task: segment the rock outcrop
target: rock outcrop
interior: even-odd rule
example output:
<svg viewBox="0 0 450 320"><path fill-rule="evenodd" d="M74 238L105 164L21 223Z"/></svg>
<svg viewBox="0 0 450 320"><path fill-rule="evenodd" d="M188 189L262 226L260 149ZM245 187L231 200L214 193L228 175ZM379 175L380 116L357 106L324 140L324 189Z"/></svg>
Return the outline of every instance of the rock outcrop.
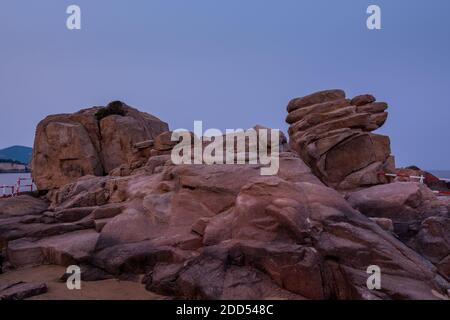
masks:
<svg viewBox="0 0 450 320"><path fill-rule="evenodd" d="M424 184L404 182L373 186L381 182L377 170L392 165L388 138L370 133L385 121L384 104L377 104L371 95L346 100L343 91L333 90L294 100L288 105L292 153L286 144L286 139L280 135L279 171L274 176L261 176L262 164L173 164L170 153L174 145L166 126L158 120L138 122L139 113L125 107L130 116L101 112L101 117L96 117L97 109L86 110L69 116L52 116L39 125L34 163L38 185L53 189L40 199L28 197L0 199L0 249L6 254L8 267L15 268L44 264L81 265L84 282L110 278L131 279L143 274L142 283L148 290L164 296L188 299L447 299L450 286L449 206L434 195ZM369 266L378 266L381 271L381 288L373 291L367 285ZM47 161L45 155L53 152L62 160L66 160L53 144L77 160L61 171L60 162ZM120 131L132 122L136 125L129 131ZM359 189L341 193L335 189ZM121 138L115 132L130 135Z"/></svg>
<svg viewBox="0 0 450 320"><path fill-rule="evenodd" d="M148 290L164 295L192 299L262 299L266 298L299 299L436 299L445 294L450 285L437 271L436 267L376 223L352 207L339 193L323 184L297 155L284 151L280 156L280 169L277 176L260 177L260 165L173 165L168 155L151 157L147 165L128 176L85 177L52 193L50 206L42 214L24 215L3 224L11 213L2 216L0 236L7 245L6 250L9 261L14 267L47 263L66 265L77 264L88 270L87 280L103 279L108 276L125 277L145 273L144 284ZM383 273L383 289L376 291L369 290L366 285L367 275L366 270L369 265L378 265ZM6 203L12 199L0 200Z"/></svg>
<svg viewBox="0 0 450 320"><path fill-rule="evenodd" d="M47 292L47 286L43 283L34 283L16 282L18 283L4 284L0 284L0 300L22 300L34 296L42 294Z"/></svg>
<svg viewBox="0 0 450 320"><path fill-rule="evenodd" d="M391 154L389 137L377 134L370 133L383 125L387 118L387 104L383 102L376 102L374 97L370 95L361 95L348 100L343 90L329 90L319 92L303 97L294 99L289 102L287 109L289 113L285 121L290 124L289 133L291 146L312 169L315 174L326 184L337 189L351 189L373 185L386 182L386 178L380 175L380 171L391 171L395 169L394 159Z"/></svg>
<svg viewBox="0 0 450 320"><path fill-rule="evenodd" d="M98 112L103 109L98 107L82 110L73 114L63 114L50 116L41 121L37 127L32 159L33 177L37 187L41 190L51 190L62 186L86 175L102 176L132 158L134 144L145 140L153 139L161 133L168 130L168 124L149 114L141 112L120 102L114 102L105 108L120 104L121 113L104 114L103 118L98 117Z"/></svg>
<svg viewBox="0 0 450 320"><path fill-rule="evenodd" d="M393 226L392 231L402 241L425 257L436 266L444 277L450 279L450 212L445 202L441 201L424 183L410 182L395 182L390 184L375 186L348 194L348 200L351 205L365 215L374 219L387 219L391 221Z"/></svg>
<svg viewBox="0 0 450 320"><path fill-rule="evenodd" d="M392 219L394 226L394 230L396 234L407 237L416 234L422 221L429 217L443 215L447 215L447 209L444 204L440 202L432 191L424 183L410 182L397 182L388 184L376 186L354 192L349 194L348 200L351 205L365 215L371 217Z"/></svg>

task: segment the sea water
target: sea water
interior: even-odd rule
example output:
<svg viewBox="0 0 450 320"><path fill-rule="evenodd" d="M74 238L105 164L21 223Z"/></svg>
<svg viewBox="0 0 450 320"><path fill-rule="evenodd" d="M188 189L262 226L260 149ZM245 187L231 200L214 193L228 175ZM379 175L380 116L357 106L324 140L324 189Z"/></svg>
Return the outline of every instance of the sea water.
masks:
<svg viewBox="0 0 450 320"><path fill-rule="evenodd" d="M1 173L0 176L0 187L4 185L9 186L15 186L17 183L18 178L31 178L31 174L29 173ZM31 181L30 180L26 180L21 182L21 185L29 185ZM22 193L24 191L29 191L29 187L22 187L21 189ZM11 189L7 188L9 189L6 189L6 194L10 194L11 193ZM0 198L2 194L3 196L3 189L0 189Z"/></svg>

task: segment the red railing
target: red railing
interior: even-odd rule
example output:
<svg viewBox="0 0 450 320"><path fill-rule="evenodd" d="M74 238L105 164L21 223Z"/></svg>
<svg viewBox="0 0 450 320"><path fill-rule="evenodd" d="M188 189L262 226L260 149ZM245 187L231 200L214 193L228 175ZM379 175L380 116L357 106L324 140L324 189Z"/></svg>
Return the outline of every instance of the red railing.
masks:
<svg viewBox="0 0 450 320"><path fill-rule="evenodd" d="M34 184L32 178L25 178L19 177L15 185L1 185L0 188L0 192L1 190L0 196L1 198L6 197L13 197L19 195L24 192L33 192L34 190ZM27 184L23 184L22 181L29 181L32 183Z"/></svg>
<svg viewBox="0 0 450 320"><path fill-rule="evenodd" d="M425 183L425 181L434 182L439 181L450 182L450 179L446 178L440 178L429 175L423 176L425 175L417 176L411 176L404 174L389 173L383 172L379 172L379 175L382 175L390 177L400 177L414 179L418 179L420 183ZM441 191L433 190L433 192L439 195L443 195L450 196L450 191Z"/></svg>

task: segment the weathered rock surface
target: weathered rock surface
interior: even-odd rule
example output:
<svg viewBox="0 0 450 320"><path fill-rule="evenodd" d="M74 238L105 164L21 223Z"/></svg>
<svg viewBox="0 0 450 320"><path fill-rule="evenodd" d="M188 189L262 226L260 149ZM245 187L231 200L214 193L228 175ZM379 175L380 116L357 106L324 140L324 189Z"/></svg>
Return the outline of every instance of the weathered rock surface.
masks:
<svg viewBox="0 0 450 320"><path fill-rule="evenodd" d="M19 267L46 264L53 264L65 266L82 262L89 257L94 250L99 234L93 230L85 230L81 231L69 232L61 235L53 236L38 240L34 239L18 239L9 243L7 251L8 258L11 264L15 267Z"/></svg>
<svg viewBox="0 0 450 320"><path fill-rule="evenodd" d="M0 220L5 216L20 216L41 214L43 212L48 208L49 204L47 201L43 200L30 196L24 195L19 196L5 199L0 202Z"/></svg>
<svg viewBox="0 0 450 320"><path fill-rule="evenodd" d="M47 292L47 286L43 283L32 283L18 282L16 283L8 284L4 284L0 285L0 300L21 300L45 293Z"/></svg>
<svg viewBox="0 0 450 320"><path fill-rule="evenodd" d="M159 134L168 130L167 124L153 116L139 111L123 104L124 115L110 115L98 121L95 114L101 109L99 107L85 109L73 114L52 115L40 122L36 130L32 161L34 181L40 190L48 190L57 188L74 181L78 178L87 175L101 176L129 160L132 156L134 144L146 140L153 139Z"/></svg>
<svg viewBox="0 0 450 320"><path fill-rule="evenodd" d="M115 135L134 121L117 114L102 118L106 140L98 138L102 123L90 122L93 110L73 115L86 132L72 131L69 136L75 146L84 135L89 137L102 170L112 168L109 175L96 174L94 167L68 179L43 175L42 184L57 182L43 199L0 199L0 242L10 265L15 268L38 264L80 265L83 271L82 280L91 281L108 278L133 279L145 274L142 281L147 289L156 293L177 298L196 299L445 299L450 288L449 226L448 205L436 197L425 185L416 183L396 183L364 188L382 182L377 170L394 164L390 155L388 138L370 133L384 121L386 105L375 101L374 96L364 95L348 100L342 90L330 90L294 100L288 105L291 145L296 152L289 152L284 136L280 136L279 170L275 176L261 176L262 164L228 165L187 164L174 165L169 154L174 146L166 129L143 135L130 131L142 141L135 141L129 136L120 142ZM381 290L369 290L367 268L374 265L381 267ZM340 189L358 189L343 195L330 186ZM37 166L56 164L36 161ZM296 148L304 144L306 152ZM111 147L104 143L110 139ZM82 153L89 153L89 146Z"/></svg>
<svg viewBox="0 0 450 320"><path fill-rule="evenodd" d="M350 206L342 195L320 182L298 156L292 153L281 153L279 175L272 177L260 177L260 165L174 165L169 161L149 162L150 170L143 168L133 175L124 177L85 177L52 193L53 202L45 215L47 223L10 222L9 229L22 231L19 237L6 236L9 262L15 267L45 263L83 265L89 280L102 279L106 276L127 277L136 274L146 274L144 282L147 289L161 294L184 298L219 299L257 299L270 298L293 299L438 299L434 292L444 295L449 286L447 281L440 276L436 267L372 221ZM383 270L384 287L376 292L366 288L367 266L376 264ZM439 272L445 268L444 253L435 253L440 259ZM10 234L0 230L0 237ZM55 231L43 228L51 225ZM120 191L121 197L111 196Z"/></svg>
<svg viewBox="0 0 450 320"><path fill-rule="evenodd" d="M212 218L204 231L204 239L209 239L208 244L200 254L182 266L167 267L167 263L156 267L147 281L147 287L160 293L199 298L228 299L261 298L275 295L281 297L290 292L291 297L316 299L333 298L345 299L358 298L387 298L394 292L404 298L433 298L433 283L438 284L434 268L417 254L349 206L338 193L321 185L304 182L292 183L276 177L258 178L241 188L234 207L230 212ZM366 286L365 268L372 263L379 265L389 282L385 292L371 292ZM269 289L275 284L280 288L277 292ZM217 218L220 222L209 228ZM417 285L422 290L416 291Z"/></svg>
<svg viewBox="0 0 450 320"><path fill-rule="evenodd" d="M425 184L413 182L397 182L383 185L375 186L351 193L348 198L351 205L362 213L370 217L385 218L391 219L394 223L395 228L398 233L406 233L413 230L417 231L421 222L428 217L438 215L447 215L447 209L437 198L434 194Z"/></svg>
<svg viewBox="0 0 450 320"><path fill-rule="evenodd" d="M445 261L448 261L450 254L450 216L433 216L424 220L421 225L415 240L415 246L420 253L434 263L440 266L444 267ZM447 265L446 270L442 269L442 271L446 276L450 278L450 270Z"/></svg>
<svg viewBox="0 0 450 320"><path fill-rule="evenodd" d="M365 215L379 219L388 219L393 221L393 232L403 241L437 266L441 274L448 278L450 277L450 269L448 265L448 258L450 254L450 218L449 209L446 204L436 197L434 193L423 183L411 182L396 182L389 184L376 186L351 193L348 197L349 203Z"/></svg>
<svg viewBox="0 0 450 320"><path fill-rule="evenodd" d="M290 145L312 169L315 174L327 185L339 189L351 189L383 183L387 181L385 177L379 174L382 171L390 172L395 169L394 159L391 155L389 137L371 133L383 125L387 118L386 108L387 104L380 102L375 102L375 98L370 95L358 96L352 99L346 99L344 91L340 90L329 90L315 93L304 97L291 100L287 107L289 114L286 119L289 124Z"/></svg>

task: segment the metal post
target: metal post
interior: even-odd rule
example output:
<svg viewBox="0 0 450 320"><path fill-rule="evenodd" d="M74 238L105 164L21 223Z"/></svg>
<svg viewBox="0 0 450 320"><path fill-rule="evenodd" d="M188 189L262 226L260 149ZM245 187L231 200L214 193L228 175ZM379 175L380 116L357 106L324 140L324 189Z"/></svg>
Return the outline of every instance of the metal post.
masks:
<svg viewBox="0 0 450 320"><path fill-rule="evenodd" d="M20 191L20 189L21 181L20 176L17 181L17 186L16 184L17 189L16 191L16 195L19 195Z"/></svg>

